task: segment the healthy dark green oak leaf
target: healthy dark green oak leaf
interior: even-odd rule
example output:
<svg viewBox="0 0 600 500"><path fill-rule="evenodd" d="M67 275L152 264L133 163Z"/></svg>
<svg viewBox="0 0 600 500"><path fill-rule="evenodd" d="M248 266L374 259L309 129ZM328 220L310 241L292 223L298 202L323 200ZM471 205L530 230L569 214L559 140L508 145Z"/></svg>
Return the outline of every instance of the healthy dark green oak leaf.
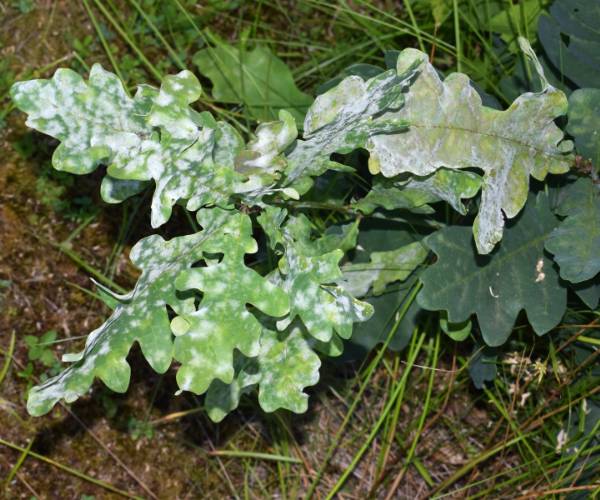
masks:
<svg viewBox="0 0 600 500"><path fill-rule="evenodd" d="M567 132L573 136L578 154L592 162L592 167L599 171L600 169L600 88L582 88L574 91L569 97L569 106Z"/></svg>
<svg viewBox="0 0 600 500"><path fill-rule="evenodd" d="M578 283L590 280L600 273L600 185L593 182L591 178L580 178L574 183L563 188L564 195L557 208L556 212L565 218L560 224L550 235L546 243L546 249L554 255L554 259L560 267L560 273L561 277L573 283Z"/></svg>
<svg viewBox="0 0 600 500"><path fill-rule="evenodd" d="M476 315L485 342L491 346L498 346L504 343L510 335L519 312L524 309L528 319L537 335L542 335L558 324L566 309L566 289L562 286L552 261L544 252L545 241L559 223L552 213L546 196L540 195L537 199L531 196L523 212L518 219L508 225L502 242L493 254L486 256L478 255L470 237L469 227L451 226L438 231L424 240L437 256L438 260L421 274L423 287L418 296L418 304L425 309L433 311L447 311L447 320L453 323L460 323L468 320L472 314Z"/></svg>
<svg viewBox="0 0 600 500"><path fill-rule="evenodd" d="M572 82L578 87L600 87L600 34L600 3L596 0L555 0L549 10L549 14L542 14L539 19L538 26L538 35L546 55L562 79L566 78Z"/></svg>

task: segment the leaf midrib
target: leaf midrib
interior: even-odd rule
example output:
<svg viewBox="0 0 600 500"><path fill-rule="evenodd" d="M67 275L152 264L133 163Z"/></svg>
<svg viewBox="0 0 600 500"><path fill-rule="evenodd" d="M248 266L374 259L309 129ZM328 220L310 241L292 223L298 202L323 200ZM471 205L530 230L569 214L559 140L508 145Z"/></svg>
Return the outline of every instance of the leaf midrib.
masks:
<svg viewBox="0 0 600 500"><path fill-rule="evenodd" d="M474 135L490 137L497 140L515 144L524 149L532 149L541 156L552 158L558 158L567 159L567 152L563 153L550 153L533 145L514 138L471 129L465 127L461 127L444 125L431 125L416 123L408 121L409 131L411 127L426 129L455 130Z"/></svg>

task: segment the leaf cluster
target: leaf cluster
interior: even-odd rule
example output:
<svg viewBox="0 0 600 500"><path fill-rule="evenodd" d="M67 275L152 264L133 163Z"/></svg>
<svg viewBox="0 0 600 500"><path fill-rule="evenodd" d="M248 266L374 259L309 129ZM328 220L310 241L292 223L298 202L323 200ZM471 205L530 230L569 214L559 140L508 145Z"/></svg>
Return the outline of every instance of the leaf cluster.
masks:
<svg viewBox="0 0 600 500"><path fill-rule="evenodd" d="M253 117L262 121L248 139L235 127L192 105L204 95L199 79L188 69L164 78L159 89L142 84L131 97L117 76L95 64L87 81L73 71L60 68L51 79L19 82L10 90L15 105L28 115L27 125L61 141L52 158L55 169L81 175L107 166L100 190L106 203L120 203L147 190L152 191L150 220L154 229L169 223L175 204L195 215L200 231L166 240L156 233L142 239L131 249L131 261L143 272L133 290L122 296L103 288L116 307L106 322L90 334L82 351L62 358L71 364L60 374L31 389L27 407L34 416L46 413L61 399L71 402L88 392L96 377L117 393L127 390L131 370L126 357L136 342L153 369L164 374L176 360L178 389L204 395L208 415L217 422L237 406L242 395L256 388L261 407L268 412L283 408L296 412L307 410L306 388L317 384L322 358L349 355L353 344L367 350L382 339L379 332L390 325L398 337L389 345L401 349L420 320L420 310L441 311L441 328L457 341L479 334L489 347L505 343L523 309L535 333L544 334L561 322L570 286L593 308L598 302L600 207L598 186L591 177L562 176L565 186L554 198L548 187L540 189L549 174L566 174L574 161L573 144L555 122L570 111L566 94L550 83L527 41L518 41L540 82L541 91L521 94L505 111L487 107L467 76L457 72L442 78L423 51L405 48L384 68L371 68L368 74L346 73L313 100L294 86L288 69L264 49L242 54L219 42L197 54L194 64L213 82L212 97L226 103L242 103ZM581 152L597 137L589 134L580 98L572 94L575 112L569 115L569 130ZM339 194L332 180L367 175L368 190ZM320 227L310 216L312 208L339 214ZM264 78L267 71L280 73L279 83L265 91ZM440 217L440 206L455 210L456 217ZM369 153L365 173L360 151Z"/></svg>

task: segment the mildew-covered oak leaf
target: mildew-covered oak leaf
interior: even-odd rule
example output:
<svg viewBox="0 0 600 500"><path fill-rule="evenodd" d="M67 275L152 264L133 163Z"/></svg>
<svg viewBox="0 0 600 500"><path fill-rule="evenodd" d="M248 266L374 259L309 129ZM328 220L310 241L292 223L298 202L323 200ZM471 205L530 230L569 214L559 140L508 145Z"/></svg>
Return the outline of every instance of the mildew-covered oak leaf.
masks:
<svg viewBox="0 0 600 500"><path fill-rule="evenodd" d="M461 200L474 197L479 191L482 181L481 177L472 172L440 168L430 175L422 177L406 174L400 175L389 179L379 176L375 178L372 188L367 195L355 204L356 208L368 214L380 207L387 210L406 209L416 213L431 213L435 210L428 204L444 200L462 215L466 215L466 209Z"/></svg>
<svg viewBox="0 0 600 500"><path fill-rule="evenodd" d="M82 352L63 356L63 360L73 363L60 374L33 388L29 393L28 410L32 415L40 415L48 412L61 399L72 402L88 391L95 377L99 378L111 389L117 392L126 392L130 377L130 368L126 358L134 342L138 342L144 355L154 370L163 374L172 362L173 346L167 309L167 305L180 314L193 311L193 299L180 297L174 283L180 273L202 259L204 246L224 220L216 220L214 225L206 225L204 230L195 234L179 237L166 241L156 234L140 240L133 248L130 255L132 262L143 271L134 289L126 295L113 295L118 305L105 323L90 334Z"/></svg>
<svg viewBox="0 0 600 500"><path fill-rule="evenodd" d="M274 186L276 182L288 165L284 152L296 138L298 134L294 117L288 111L283 110L279 111L279 120L260 124L256 129L255 136L238 155L235 160L235 168L237 172L246 177L247 181L237 187L237 192L243 192L246 197L258 197L269 192L269 188Z"/></svg>
<svg viewBox="0 0 600 500"><path fill-rule="evenodd" d="M354 322L366 321L374 312L369 304L357 300L340 287L334 285L342 276L339 263L345 252L338 248L321 254L317 245L310 246L310 228L308 220L302 216L290 218L282 229L283 237L284 255L279 262L280 277L278 281L290 298L290 312L288 316L277 323L278 329L283 330L297 317L301 319L308 331L316 340L326 343L331 341L334 336L334 332L344 339L350 338Z"/></svg>
<svg viewBox="0 0 600 500"><path fill-rule="evenodd" d="M284 291L245 265L243 255L256 252L258 247L251 235L251 220L246 214L233 212L215 236L204 244L203 250L211 254L223 253L223 258L217 263L210 263L205 267L189 269L181 272L174 284L178 290L200 290L203 295L197 310L177 316L172 322L172 331L176 335L174 357L182 364L177 373L178 384L181 389L199 394L205 392L213 380L217 378L228 384L232 382L234 374L233 352L235 348L246 356L251 357L258 355L260 347L261 324L247 306L251 305L269 316L280 317L289 312L289 299Z"/></svg>
<svg viewBox="0 0 600 500"><path fill-rule="evenodd" d="M236 373L234 379L229 385L219 380L214 381L208 390L205 402L209 417L216 422L221 421L227 413L238 407L240 396L254 386L259 385L258 400L263 411L270 412L283 408L300 414L307 410L308 396L302 391L306 387L315 385L319 379L320 358L312 348L310 339L304 329L299 324L295 323L282 332L264 327L260 339L260 349L258 355L253 358L236 357Z"/></svg>
<svg viewBox="0 0 600 500"><path fill-rule="evenodd" d="M174 204L180 200L187 201L188 209L195 210L204 205L215 204L226 205L235 183L244 179L234 174L234 159L244 143L234 128L223 122L216 122L209 113L199 113L188 106L201 96L201 87L196 77L188 71L165 77L160 90L144 85L140 86L135 96L129 97L119 79L96 63L92 68L88 82L72 70L58 69L51 80L36 80L15 83L11 91L15 104L29 115L27 125L62 141L53 154L53 165L56 169L82 175L91 172L101 163L108 165L108 175L103 182L101 194L108 203L120 202L144 188L150 180L156 184L152 202L151 222L153 227L158 227L169 219Z"/></svg>
<svg viewBox="0 0 600 500"><path fill-rule="evenodd" d="M320 174L329 168L336 168L336 164L330 160L331 153L346 153L365 146L370 136L394 132L407 128L405 121L394 118L376 118L382 113L400 108L404 104L405 92L417 72L421 62L416 60L415 65L405 68L401 74L393 70L388 70L366 81L359 76L350 76L342 80L337 86L318 97L309 109L304 122L304 135L302 140L298 140L294 148L287 156L289 164L284 184L293 186L304 193L311 185L309 178Z"/></svg>
<svg viewBox="0 0 600 500"><path fill-rule="evenodd" d="M501 239L505 217L514 218L522 209L527 199L530 176L542 181L548 173L565 173L572 162L570 141L561 142L564 134L553 121L567 112L567 96L547 83L542 69L526 41L522 41L523 50L531 59L543 86L541 92L523 94L513 102L507 110L501 111L483 106L479 95L464 74L454 73L442 80L434 67L428 63L426 54L414 49L406 49L400 53L397 64L399 74L421 61L419 74L406 92L404 105L396 111L385 113L382 118L402 121L408 126L399 133L372 136L366 146L370 153L369 163L372 173L380 173L389 178L405 173L426 176L441 168L460 169L476 167L484 171L480 209L473 228L478 253L488 254Z"/></svg>

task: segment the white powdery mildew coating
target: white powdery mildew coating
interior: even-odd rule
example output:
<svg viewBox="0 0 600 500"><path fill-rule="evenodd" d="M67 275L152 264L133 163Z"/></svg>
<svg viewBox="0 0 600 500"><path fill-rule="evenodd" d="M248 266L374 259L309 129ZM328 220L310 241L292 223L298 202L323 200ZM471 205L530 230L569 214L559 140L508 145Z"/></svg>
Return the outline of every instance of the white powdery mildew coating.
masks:
<svg viewBox="0 0 600 500"><path fill-rule="evenodd" d="M478 94L470 85L468 77L462 74L452 74L442 81L433 66L427 62L423 53L413 49L407 49L398 56L398 71L420 59L423 64L421 72L407 93L404 106L396 112L385 113L384 117L407 121L409 129L400 133L374 136L368 141L367 148L370 153L370 168L373 173L381 172L386 178L405 173L425 176L443 167L457 169L476 167L484 171L481 208L474 226L475 240L480 253L489 253L502 236L505 216L509 218L515 217L523 207L527 197L530 175L542 181L547 173L565 173L572 159L565 153L571 148L569 143L558 145L564 136L553 120L567 112L567 100L562 92L550 86L540 74L544 87L541 92L522 94L505 112L484 107Z"/></svg>
<svg viewBox="0 0 600 500"><path fill-rule="evenodd" d="M471 198L476 195L481 187L482 180L480 176L468 171L454 170L444 168L440 168L431 175L426 177L411 176L408 181L404 182L401 187L405 189L411 189L431 195L431 202L439 200L443 200L450 204L454 209L463 215L466 215L467 211L461 200L464 198Z"/></svg>
<svg viewBox="0 0 600 500"><path fill-rule="evenodd" d="M189 104L200 96L200 84L191 73L184 71L177 75L166 77L159 94L154 100L148 118L149 124L162 130L160 139L156 134L116 157L108 172L118 178L133 178L137 180L155 180L156 186L151 204L151 222L153 227L158 227L170 218L173 205L179 200L188 200L188 209L193 210L210 203L226 202L233 189L233 155L241 146L241 139L232 127L207 120L190 108ZM224 147L234 149L229 155L218 152ZM216 156L230 163L215 164ZM200 129L197 124L203 120L206 126Z"/></svg>
<svg viewBox="0 0 600 500"><path fill-rule="evenodd" d="M88 82L72 70L58 69L52 80L36 80L15 84L12 90L14 100L18 107L29 114L27 124L62 141L53 157L54 168L78 174L90 173L101 163L109 164L108 176L103 182L101 194L108 203L120 202L143 189L146 181L155 181L156 187L151 206L151 221L154 228L169 220L174 203L187 199L194 210L209 204L226 204L238 181L234 169L234 159L244 143L236 131L231 127L189 107L201 95L201 86L193 74L187 70L165 78L159 91L147 86L141 86L133 99L129 97L118 78L98 65L93 65Z"/></svg>
<svg viewBox="0 0 600 500"><path fill-rule="evenodd" d="M181 314L192 311L193 299L181 300L177 295L174 283L181 271L190 267L202 257L202 245L217 231L214 227L193 235L179 237L166 241L155 235L142 239L133 247L130 257L133 263L143 271L133 291L125 296L114 296L120 302L113 313L104 324L89 335L82 353L66 355L64 360L74 363L60 374L33 388L28 398L28 410L35 415L46 413L61 397L70 403L88 391L95 377L100 377L111 389L123 393L128 386L130 373L126 358L133 343L137 341L150 364L157 372L164 373L171 363L173 348L166 305Z"/></svg>
<svg viewBox="0 0 600 500"><path fill-rule="evenodd" d="M418 64L401 74L393 70L387 71L365 82L358 76L347 77L333 89L319 96L308 110L304 125L304 140L299 140L294 149L288 156L287 185L291 185L301 178L318 175L328 168L330 155L335 152L346 153L364 146L371 135L400 130L405 126L396 120L380 119L377 115L386 109L398 109L402 104L404 91L418 70Z"/></svg>
<svg viewBox="0 0 600 500"><path fill-rule="evenodd" d="M305 412L307 408L308 397L303 391L305 387L315 385L319 379L320 358L311 348L305 337L301 328L297 326L293 326L282 335L275 332L265 329L261 341L261 350L258 361L260 371L259 392L259 403L264 411L272 412L280 408L284 408L299 413Z"/></svg>
<svg viewBox="0 0 600 500"><path fill-rule="evenodd" d="M297 245L288 234L285 259L280 265L280 270L285 276L282 281L282 286L290 296L290 313L288 317L278 322L276 327L280 330L285 330L297 316L301 319L311 336L321 342L331 342L335 332L343 338L351 338L353 322L366 320L373 313L370 305L356 300L339 287L325 285L337 282L342 276L338 264L344 253L340 249L321 255L303 255L299 250Z"/></svg>
<svg viewBox="0 0 600 500"><path fill-rule="evenodd" d="M12 90L13 99L19 108L28 113L27 125L61 140L62 144L57 150L53 159L54 166L58 169L80 174L92 171L99 162L110 157L110 150L104 143L104 137L125 131L142 135L149 133L150 129L138 115L138 103L127 96L121 83L116 76L103 70L100 65L93 65L88 84L76 73L67 69L59 69L52 80L34 80L15 84Z"/></svg>
<svg viewBox="0 0 600 500"><path fill-rule="evenodd" d="M236 375L230 383L226 384L216 379L208 390L205 403L209 417L216 422L221 421L227 413L237 407L242 394L258 384L259 388L258 398L262 409L269 412L282 408L302 414L307 408L308 396L303 392L305 388L316 384L319 379L320 358L313 350L305 331L297 322L283 332L279 332L263 327L260 339L260 350L255 358L236 357L235 364Z"/></svg>
<svg viewBox="0 0 600 500"><path fill-rule="evenodd" d="M175 341L174 357L182 364L176 376L181 388L199 394L205 392L216 378L229 385L234 379L234 350L250 357L258 355L260 348L261 323L246 308L248 303L270 316L281 317L289 311L289 299L283 291L244 265L244 254L256 252L258 246L251 236L251 223L249 217L240 213L232 213L225 227L203 247L205 252L223 253L223 260L208 267L190 269L181 273L174 283L179 290L198 290L204 293L199 309L179 316L172 321L189 325L187 331L178 335ZM201 353L202 363L198 362L197 353Z"/></svg>
<svg viewBox="0 0 600 500"><path fill-rule="evenodd" d="M235 158L235 168L243 180L236 183L235 192L242 195L248 203L258 203L261 197L272 192L273 188L288 165L284 152L293 142L298 134L294 117L288 111L283 110L279 111L279 120L260 124L255 131L255 136Z"/></svg>

